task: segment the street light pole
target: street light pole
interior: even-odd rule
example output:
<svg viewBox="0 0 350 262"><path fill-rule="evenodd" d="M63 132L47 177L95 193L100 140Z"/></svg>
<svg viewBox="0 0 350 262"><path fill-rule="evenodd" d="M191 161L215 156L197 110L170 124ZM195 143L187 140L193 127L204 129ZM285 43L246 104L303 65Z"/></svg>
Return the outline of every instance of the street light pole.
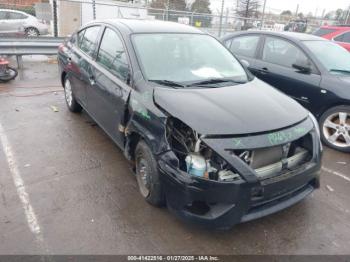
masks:
<svg viewBox="0 0 350 262"><path fill-rule="evenodd" d="M223 14L224 10L224 0L222 0L221 7L220 21L219 28L219 37L221 37L222 29Z"/></svg>
<svg viewBox="0 0 350 262"><path fill-rule="evenodd" d="M268 0L264 0L263 9L261 22L260 27L260 29L262 29L264 22L265 11L266 5L266 1Z"/></svg>

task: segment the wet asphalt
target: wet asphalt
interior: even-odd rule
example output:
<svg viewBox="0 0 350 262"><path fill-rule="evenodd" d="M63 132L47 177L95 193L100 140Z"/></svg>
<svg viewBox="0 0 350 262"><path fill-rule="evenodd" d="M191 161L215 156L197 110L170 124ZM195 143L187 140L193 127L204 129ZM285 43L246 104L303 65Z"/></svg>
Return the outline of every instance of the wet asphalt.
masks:
<svg viewBox="0 0 350 262"><path fill-rule="evenodd" d="M350 254L350 154L343 154L325 147L321 177L321 188L303 201L288 209L261 219L238 225L227 231L208 230L183 222L170 213L166 208L155 208L146 203L140 195L130 165L125 159L121 151L85 113L73 114L66 109L62 87L59 82L57 66L54 59L42 58L25 58L23 69L16 80L6 84L0 84L0 254Z"/></svg>

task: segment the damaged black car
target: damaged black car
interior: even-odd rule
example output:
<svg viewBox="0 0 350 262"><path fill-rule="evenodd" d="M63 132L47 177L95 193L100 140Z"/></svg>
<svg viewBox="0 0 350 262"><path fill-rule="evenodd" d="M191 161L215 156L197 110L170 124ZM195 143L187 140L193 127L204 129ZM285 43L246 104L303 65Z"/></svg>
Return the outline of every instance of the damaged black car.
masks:
<svg viewBox="0 0 350 262"><path fill-rule="evenodd" d="M67 106L73 112L80 112L83 108L123 151L126 157L133 163L140 192L149 203L159 206L164 205L181 217L198 224L219 228L228 228L236 224L271 214L297 203L319 186L319 171L321 163L321 147L317 122L313 116L295 101L255 77L215 38L192 27L170 22L131 20L108 20L85 25L60 46L58 54L61 81L64 87Z"/></svg>

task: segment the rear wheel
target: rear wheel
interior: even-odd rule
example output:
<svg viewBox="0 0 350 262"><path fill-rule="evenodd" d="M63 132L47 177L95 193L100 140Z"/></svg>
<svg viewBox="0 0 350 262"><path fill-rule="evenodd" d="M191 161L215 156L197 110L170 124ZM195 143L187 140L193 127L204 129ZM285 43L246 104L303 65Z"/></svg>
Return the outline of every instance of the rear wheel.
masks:
<svg viewBox="0 0 350 262"><path fill-rule="evenodd" d="M82 107L80 105L76 100L74 96L72 88L71 83L67 77L66 76L64 83L64 90L66 103L68 108L71 112L76 112L74 113L80 112L82 111Z"/></svg>
<svg viewBox="0 0 350 262"><path fill-rule="evenodd" d="M350 152L350 106L338 106L332 108L328 110L321 116L320 121L321 137L324 143L330 147L337 150L345 152Z"/></svg>
<svg viewBox="0 0 350 262"><path fill-rule="evenodd" d="M151 204L156 206L160 206L164 205L165 201L164 195L161 186L159 179L159 173L156 161L154 156L151 150L147 144L142 140L138 144L135 151L136 171L136 177L140 192L144 199Z"/></svg>

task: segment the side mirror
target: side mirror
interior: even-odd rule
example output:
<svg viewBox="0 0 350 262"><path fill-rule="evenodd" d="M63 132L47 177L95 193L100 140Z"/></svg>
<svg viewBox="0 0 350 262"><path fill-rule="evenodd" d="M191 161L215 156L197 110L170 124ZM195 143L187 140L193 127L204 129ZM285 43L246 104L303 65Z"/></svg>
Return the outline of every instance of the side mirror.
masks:
<svg viewBox="0 0 350 262"><path fill-rule="evenodd" d="M247 68L250 66L249 62L247 60L243 59L241 59L240 62Z"/></svg>
<svg viewBox="0 0 350 262"><path fill-rule="evenodd" d="M292 67L298 70L299 72L307 74L311 73L312 69L311 68L311 64L309 60L305 61L304 59L303 61L299 60L301 61L296 61L296 63L292 64Z"/></svg>

